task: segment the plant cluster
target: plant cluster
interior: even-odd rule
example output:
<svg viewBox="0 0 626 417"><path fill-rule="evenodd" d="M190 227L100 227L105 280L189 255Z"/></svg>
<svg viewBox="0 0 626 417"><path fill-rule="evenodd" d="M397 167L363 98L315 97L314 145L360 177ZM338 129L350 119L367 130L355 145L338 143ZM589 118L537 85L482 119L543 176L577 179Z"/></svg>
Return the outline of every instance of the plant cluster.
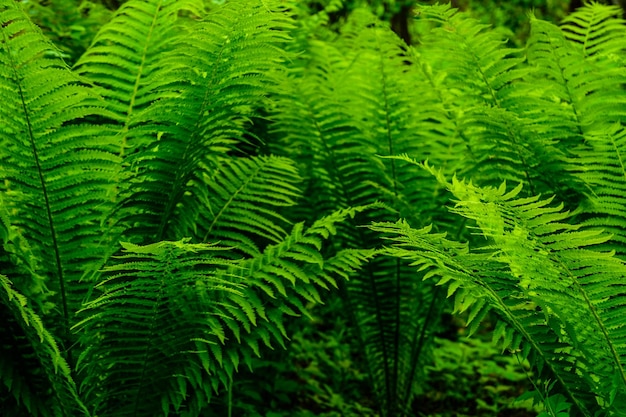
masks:
<svg viewBox="0 0 626 417"><path fill-rule="evenodd" d="M545 406L544 415L618 416L626 414L625 248L626 172L624 165L626 28L619 8L591 3L564 20L562 27L531 17L531 34L524 48L511 49L496 31L446 5L417 7L414 18L420 45L409 46L367 8L354 8L340 28L330 28L332 6L312 13L308 6L296 1L248 0L206 3L200 0L129 0L118 9L69 68L53 43L33 24L19 1L0 0L0 178L0 316L5 324L0 331L0 400L2 415L62 416L255 415L232 398L241 388L238 378L271 348L284 347L297 316L310 316L310 305L330 299L327 290L336 289L361 351L360 356L380 416L400 416L414 413L417 381L425 377L442 314L449 301L455 313L466 314L471 334L490 313L499 317L492 336L533 368L534 399ZM320 405L340 401L331 390L318 386Z"/></svg>

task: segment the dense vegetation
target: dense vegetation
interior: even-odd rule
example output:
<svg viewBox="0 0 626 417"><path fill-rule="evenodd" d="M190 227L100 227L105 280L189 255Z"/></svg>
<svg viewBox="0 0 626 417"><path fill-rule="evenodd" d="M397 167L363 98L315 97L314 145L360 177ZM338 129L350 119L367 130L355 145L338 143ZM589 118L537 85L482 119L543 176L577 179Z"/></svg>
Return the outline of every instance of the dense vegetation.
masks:
<svg viewBox="0 0 626 417"><path fill-rule="evenodd" d="M529 13L526 31L511 39L500 27L495 29L448 5L415 5L411 2L243 0L131 0L127 2L79 3L69 0L42 3L0 0L0 309L0 416L413 416L457 415L626 416L626 170L624 163L626 148L626 28L620 7L590 3L564 18L559 26ZM565 16L565 7L551 6L542 10L554 18Z"/></svg>

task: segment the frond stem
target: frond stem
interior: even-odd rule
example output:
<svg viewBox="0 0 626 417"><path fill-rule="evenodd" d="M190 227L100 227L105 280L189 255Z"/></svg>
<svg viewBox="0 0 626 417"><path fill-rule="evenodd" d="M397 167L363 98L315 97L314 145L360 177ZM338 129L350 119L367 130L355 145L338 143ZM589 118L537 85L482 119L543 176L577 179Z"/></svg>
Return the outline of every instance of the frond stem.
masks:
<svg viewBox="0 0 626 417"><path fill-rule="evenodd" d="M67 353L68 364L74 365L72 354L68 305L65 285L65 281L58 241L45 178L41 164L36 143L26 99L19 75L16 70L17 64L13 59L13 55L8 53L9 58L18 90L18 92L28 131L29 140L40 183L52 242L52 246L56 267L56 272L59 283L59 290L61 297L63 320L62 326L65 340L63 344ZM9 42L3 30L4 40L5 44L9 44Z"/></svg>

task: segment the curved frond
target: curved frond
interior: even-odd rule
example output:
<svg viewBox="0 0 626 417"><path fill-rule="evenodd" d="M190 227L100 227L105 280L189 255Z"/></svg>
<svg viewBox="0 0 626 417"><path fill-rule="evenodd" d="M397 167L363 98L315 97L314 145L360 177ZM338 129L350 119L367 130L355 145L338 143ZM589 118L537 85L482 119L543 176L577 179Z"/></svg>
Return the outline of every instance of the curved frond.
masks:
<svg viewBox="0 0 626 417"><path fill-rule="evenodd" d="M567 40L564 32L552 24L536 19L531 19L531 35L528 45L529 62L535 67L532 80L547 91L547 97L553 104L549 102L542 106L556 113L546 115L545 124L549 126L561 126L564 135L563 142L568 147L579 146L586 134L593 134L597 129L601 131L616 121L624 121L625 115L623 109L626 97L621 86L626 80L626 71L621 67L616 67L609 62L596 60L586 55L577 47L575 42ZM571 16L583 13L586 7Z"/></svg>
<svg viewBox="0 0 626 417"><path fill-rule="evenodd" d="M334 42L310 41L308 59L294 70L274 108L274 133L279 137L276 148L298 161L308 187L304 193L313 200L313 207L305 207L306 212L316 216L332 208L383 201L417 222L437 211L433 196L437 183L424 174L425 182L414 181L413 173L419 171L389 158L379 158L407 152L417 157L451 161L449 149L442 146L444 134L454 130L440 98L432 92L433 79L428 79L427 69L419 67L416 51L408 51L402 41L364 10L357 10L351 17L343 33ZM404 411L410 402L414 384L441 306L430 282L421 284L420 279L403 261L386 258L374 258L345 285L344 302L362 346L380 410L385 416ZM357 224L366 221L396 219L397 213L381 208L369 211L362 219L341 224L334 242L337 247L374 247L377 237ZM423 113L421 106L433 105L433 109Z"/></svg>
<svg viewBox="0 0 626 417"><path fill-rule="evenodd" d="M182 10L193 10L196 2L192 0L156 0L152 1L137 0L124 3L109 22L99 31L91 45L74 66L74 71L93 83L106 101L106 105L116 126L116 132L119 136L121 147L115 150L122 155L145 146L156 139L143 129L136 121L137 114L162 97L161 87L166 73L172 69L163 65L163 56L175 48L176 42L184 31L178 17Z"/></svg>
<svg viewBox="0 0 626 417"><path fill-rule="evenodd" d="M585 58L589 58L593 61L612 60L615 64L624 63L623 57L626 47L623 41L626 34L626 23L621 17L623 10L619 5L607 5L595 2L590 2L564 18L562 22L561 27L567 39L572 41L579 46Z"/></svg>
<svg viewBox="0 0 626 417"><path fill-rule="evenodd" d="M552 141L558 141L558 147L566 152L570 152L583 143L585 133L588 128L587 113L584 101L585 90L583 77L591 71L580 53L567 41L560 30L555 25L531 17L531 35L527 45L527 54L529 63L533 68L532 78L534 83L540 84L545 99L538 108L529 114L538 120L538 129Z"/></svg>
<svg viewBox="0 0 626 417"><path fill-rule="evenodd" d="M266 1L230 2L211 10L204 20L194 23L189 34L177 42L171 53L165 55L162 62L170 70L161 81L163 96L137 118L137 123L155 126L151 134L155 139L150 147L134 155L130 183L121 202L123 221L134 229L135 237L142 236L147 241L185 236L185 218L198 218L197 210L202 204L198 197L206 194L206 178L210 178L219 165L221 157L245 140L246 124L258 108L263 107L267 96L274 89L276 72L280 72L285 54L281 46L286 40L290 21L285 13L273 12Z"/></svg>
<svg viewBox="0 0 626 417"><path fill-rule="evenodd" d="M375 156L376 146L361 131L353 105L346 99L357 93L355 84L347 72L348 63L341 50L332 44L312 41L310 47L310 56L305 68L296 71L283 81L281 92L276 98L272 116L272 133L277 139L269 144L273 152L288 156L298 163L299 170L304 177L309 210L315 211L314 217L331 212L336 209L370 203L376 200L377 190L368 183L375 182L382 166Z"/></svg>
<svg viewBox="0 0 626 417"><path fill-rule="evenodd" d="M279 243L287 234L283 227L289 223L280 213L281 208L294 205L294 200L300 196L300 192L296 185L300 178L292 162L285 158L270 156L269 157L235 158L224 160L212 178L207 181L205 203L206 209L201 213L202 217L193 221L189 219L188 229L195 230L201 241L219 241L222 246L233 246L233 253L242 252L249 256L258 255L267 243Z"/></svg>
<svg viewBox="0 0 626 417"><path fill-rule="evenodd" d="M85 348L79 360L79 369L83 378L81 386L90 404L94 404L96 414L104 416L164 415L169 412L197 414L207 404L213 392L228 385L240 363L251 364L251 358L260 355L263 346L271 348L273 343L283 344L287 336L283 323L284 317L306 314L305 302L322 302L318 291L335 285L335 277L347 277L371 256L371 251L344 251L325 261L320 253L322 242L332 234L337 223L365 208L357 208L343 211L322 219L307 229L299 223L282 242L267 247L263 253L245 260L231 261L221 254L230 249L208 244L193 244L186 241L170 242L166 241L143 246L126 243L118 264L107 267L98 289L102 290L101 295L86 304L81 313L84 318L76 327L81 333Z"/></svg>
<svg viewBox="0 0 626 417"><path fill-rule="evenodd" d="M38 267L36 274L47 278L46 286L57 293L56 305L62 313L65 330L63 337L69 342L68 324L71 319L72 311L80 301L84 290L76 285L81 276L92 268L96 268L102 254L108 250L108 238L101 224L104 214L111 205L112 181L120 160L106 151L114 143L106 127L90 125L84 122L86 117L107 115L98 107L101 103L89 88L83 86L58 57L50 43L44 40L40 32L19 8L19 3L4 0L0 4L0 89L4 100L0 109L0 177L3 181L0 190L3 203L10 212L12 224L25 240L30 251L29 256Z"/></svg>
<svg viewBox="0 0 626 417"><path fill-rule="evenodd" d="M498 188L482 188L454 180L448 187L458 201L454 211L476 223L481 233L488 239L486 244L469 252L467 248L446 240L443 235L430 235L428 229L419 230L411 229L404 223L375 225L374 230L392 234L395 245L389 253L411 260L422 269L428 270L427 276L440 276L439 283L456 282L449 287L449 295L457 291L458 306L463 306L468 300L479 317L485 305L484 299L510 327L508 333L500 326L496 337L503 337L505 348L520 349L525 356L532 352L539 372L538 378L555 381L580 412L587 416L593 415L600 405L619 414L626 390L625 366L626 362L625 333L619 319L626 308L623 298L626 265L610 253L593 250L595 245L606 242L610 237L596 231L583 229L565 222L570 215L559 207L537 197L519 198L520 186L508 192L504 184Z"/></svg>
<svg viewBox="0 0 626 417"><path fill-rule="evenodd" d="M530 22L532 31L528 49L529 61L535 66L534 77L552 99L539 108L545 113L541 120L544 128L549 135L560 142L558 146L567 154L567 170L579 179L586 199L574 202L582 208L579 218L582 224L591 227L600 227L613 234L613 239L604 246L623 256L624 252L623 197L622 191L625 175L623 163L622 129L620 125L626 117L624 109L625 97L622 86L625 81L626 71L612 64L608 57L624 57L624 52L616 47L614 43L623 41L623 36L618 34L624 30L623 23L614 18L616 9L591 3L568 18L563 31L551 24L534 19ZM574 37L571 31L578 31Z"/></svg>
<svg viewBox="0 0 626 417"><path fill-rule="evenodd" d="M0 330L0 402L3 416L59 416L66 417L90 415L78 396L70 368L61 353L54 338L45 328L41 319L30 306L26 298L15 290L6 276L0 274L0 318L3 323Z"/></svg>
<svg viewBox="0 0 626 417"><path fill-rule="evenodd" d="M587 200L582 204L581 219L581 224L590 228L598 228L612 234L610 241L603 245L606 249L615 251L623 260L626 255L626 164L626 130L618 124L606 129L606 131L587 136L587 147L576 151L576 165L572 169L589 187L591 192Z"/></svg>
<svg viewBox="0 0 626 417"><path fill-rule="evenodd" d="M454 111L459 117L459 130L466 143L467 151L463 156L469 160L457 174L471 177L480 184L496 185L504 180L525 183L530 194L539 193L546 190L575 188L576 179L567 173L565 157L556 146L558 142L553 135L547 134L544 122L556 123L539 110L546 107L544 97L529 78L533 74L520 50L507 48L504 40L487 26L467 17L448 6L421 6L418 15L433 22L436 26L424 39L423 54L437 69L445 74L445 84L454 96Z"/></svg>
<svg viewBox="0 0 626 417"><path fill-rule="evenodd" d="M106 267L103 278L96 288L104 290L101 296L87 303L80 313L85 318L77 324L85 345L78 362L79 373L82 377L81 390L98 415L113 416L160 415L171 407L178 410L185 396L181 391L189 382L195 391L192 401L207 401L211 387L203 387L191 373L184 376L189 360L202 345L205 349L218 342L222 333L219 322L208 307L212 303L218 303L229 298L229 294L241 294L243 285L219 276L218 272L228 267L228 262L217 257L225 249L205 244L194 244L180 242L163 242L142 246L126 243L118 265Z"/></svg>

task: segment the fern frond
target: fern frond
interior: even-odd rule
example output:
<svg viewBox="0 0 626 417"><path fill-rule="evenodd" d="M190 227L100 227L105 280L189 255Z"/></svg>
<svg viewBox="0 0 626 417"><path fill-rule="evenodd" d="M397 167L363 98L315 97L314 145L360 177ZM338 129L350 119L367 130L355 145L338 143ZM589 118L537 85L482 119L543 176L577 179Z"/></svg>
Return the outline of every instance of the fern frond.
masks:
<svg viewBox="0 0 626 417"><path fill-rule="evenodd" d="M530 194L558 188L568 188L577 179L567 175L564 158L556 147L556 139L544 133L542 122L550 115L536 114L544 107L541 95L527 79L532 72L524 63L525 59L520 50L505 47L505 41L487 27L447 6L424 6L419 9L420 15L438 25L424 39L423 54L440 71L446 74L445 84L455 97L454 111L459 119L458 125L467 147L466 157L471 161L457 174L471 177L480 184L496 185L504 180L528 184Z"/></svg>
<svg viewBox="0 0 626 417"><path fill-rule="evenodd" d="M376 22L371 13L358 8L353 13L345 28L339 43L350 64L345 72L355 87L355 94L349 98L349 105L358 112L354 117L368 144L373 144L373 151L379 156L394 156L400 154L408 154L421 159L447 159L447 155L439 146L441 138L440 130L447 121L446 116L437 105L437 97L433 96L430 83L422 78L424 73L416 68L419 63L412 60L415 55L408 51L404 42L388 28ZM412 181L417 173L411 167L399 168L395 159L383 159L384 172L377 172L372 185L377 188L377 200L388 201L392 205L401 209L400 215L421 217L413 212L422 195ZM422 106L431 107L432 111L422 112Z"/></svg>
<svg viewBox="0 0 626 417"><path fill-rule="evenodd" d="M612 235L611 240L602 246L608 250L614 250L623 260L626 255L626 224L624 220L626 215L626 168L625 164L626 156L626 129L617 124L601 132L587 136L587 147L577 150L572 169L590 188L589 198L581 205L581 224L592 229L599 228Z"/></svg>
<svg viewBox="0 0 626 417"><path fill-rule="evenodd" d="M541 108L545 115L541 120L552 138L560 140L559 147L567 153L568 171L579 179L586 198L581 202L576 200L575 205L581 204L580 222L587 227L600 227L614 235L612 241L603 246L623 256L624 233L622 221L622 192L624 178L622 132L620 125L625 119L624 104L626 97L621 86L626 79L624 71L600 56L605 53L612 56L625 55L611 46L618 42L618 33L624 26L614 18L616 9L591 3L572 15L562 31L547 22L532 20L532 31L528 49L529 59L536 67L536 83L545 87L547 94L553 98L552 102L547 101ZM591 42L590 52L581 51L579 42ZM572 37L567 31L582 30L581 35Z"/></svg>
<svg viewBox="0 0 626 417"><path fill-rule="evenodd" d="M263 242L276 243L282 240L287 234L282 227L289 222L279 212L280 208L294 205L301 192L296 186L300 178L291 161L285 158L270 156L269 157L235 158L224 160L214 176L206 181L208 185L203 198L207 208L199 219L186 219L189 223L186 229L195 230L201 241L219 241L221 245L232 246L234 252L241 252L249 256L258 255L264 246Z"/></svg>
<svg viewBox="0 0 626 417"><path fill-rule="evenodd" d="M0 108L0 177L3 181L0 190L3 202L10 213L12 225L25 240L30 251L29 256L38 266L37 274L47 278L46 286L57 293L56 304L63 318L65 343L70 339L68 328L72 313L82 298L84 289L75 285L85 272L96 266L109 244L107 234L101 224L104 214L111 206L110 199L119 160L106 151L114 143L107 128L89 125L81 121L87 117L96 116L106 117L107 113L97 108L101 103L93 92L81 84L58 57L50 43L44 40L40 32L19 8L19 3L3 0L0 4L0 73L3 104Z"/></svg>
<svg viewBox="0 0 626 417"><path fill-rule="evenodd" d="M194 401L206 400L211 388L194 384L193 373L185 373L186 367L199 348L218 343L223 332L219 320L208 307L212 303L218 304L229 298L229 294L242 294L243 285L219 276L218 272L228 267L228 262L218 257L221 248L206 244L195 244L179 241L140 246L126 243L118 265L107 266L103 278L96 288L104 290L103 294L94 300L87 302L79 314L85 318L76 325L82 335L85 345L78 362L79 373L82 377L81 390L98 415L107 416L165 415L171 404L179 408L184 396L179 387L188 378L195 390ZM162 400L167 407L161 412Z"/></svg>
<svg viewBox="0 0 626 417"><path fill-rule="evenodd" d="M626 35L626 24L621 17L623 11L621 7L616 5L607 5L595 2L589 2L575 12L565 17L562 22L561 27L567 39L572 41L579 46L585 58L589 58L593 61L609 60L616 64L624 62L624 53L626 52L623 40Z"/></svg>
<svg viewBox="0 0 626 417"><path fill-rule="evenodd" d="M548 140L558 142L558 147L566 152L570 152L582 143L588 126L586 118L588 114L583 100L586 89L582 80L583 75L589 73L590 69L586 66L583 58L564 37L562 32L555 26L547 22L531 18L531 34L527 46L527 53L529 64L534 67L533 76L533 81L542 87L541 91L545 99L535 111L531 111L529 115L537 119L538 128L542 134L547 136Z"/></svg>
<svg viewBox="0 0 626 417"><path fill-rule="evenodd" d="M176 48L176 42L184 31L178 17L182 10L193 10L201 8L195 0L173 1L152 1L137 0L124 3L118 10L112 20L100 30L87 50L74 66L74 71L94 84L106 101L106 105L116 125L116 132L120 137L121 147L115 150L122 155L128 153L128 148L139 149L155 140L136 120L137 114L162 97L161 89L165 74L173 69L164 66L163 56Z"/></svg>
<svg viewBox="0 0 626 417"><path fill-rule="evenodd" d="M547 126L564 126L564 143L570 147L580 146L580 137L598 130L602 130L616 121L624 121L623 106L626 96L621 87L624 82L626 74L621 68L614 68L611 64L604 61L595 61L577 48L575 43L567 40L564 32L548 22L531 19L531 35L528 46L529 62L535 66L533 81L545 89L549 100L553 102L542 106L554 113L546 115ZM573 136L579 136L578 140L565 140ZM585 8L571 16L584 12Z"/></svg>
<svg viewBox="0 0 626 417"><path fill-rule="evenodd" d="M438 67L445 69L450 81L455 81L460 88L468 93L474 104L484 103L501 107L505 107L507 96L510 92L505 87L524 76L527 70L519 66L525 60L519 54L518 50L504 47L504 41L496 34L487 30L487 26L479 23L473 19L469 18L446 5L420 7L419 14L425 18L434 22L439 26L432 31L424 42L424 47L443 61L437 63ZM458 57L449 54L453 52L457 53ZM461 87L463 80L468 83ZM436 51L430 50L437 47Z"/></svg>
<svg viewBox="0 0 626 417"><path fill-rule="evenodd" d="M305 194L309 199L307 203L317 213L312 216L329 213L338 208L368 204L377 200L376 191L367 183L377 180L376 172L380 172L381 164L374 156L376 146L366 136L362 135L354 116L354 108L345 98L356 94L353 81L346 72L347 62L342 51L332 44L311 41L310 57L304 68L284 80L281 94L277 96L272 115L272 135L278 138L269 145L274 153L286 155L297 162L306 182Z"/></svg>
<svg viewBox="0 0 626 417"><path fill-rule="evenodd" d="M0 331L1 343L0 347L0 408L3 416L20 416L27 415L35 417L44 416L90 416L89 412L79 398L70 368L61 353L53 336L45 328L41 319L30 306L26 298L15 290L6 276L0 274L0 316L3 324Z"/></svg>
<svg viewBox="0 0 626 417"><path fill-rule="evenodd" d="M148 241L170 238L176 239L186 234L184 218L199 218L198 210L203 204L197 197L206 194L206 180L220 164L220 158L245 140L246 124L257 108L264 106L265 98L274 88L276 72L280 72L285 54L281 46L286 40L290 21L286 14L269 11L266 2L254 1L230 2L211 10L204 20L193 24L188 35L178 41L171 54L165 54L162 62L170 71L162 76L163 97L139 116L136 123L156 126L151 133L155 139L151 146L133 156L132 173L129 186L120 204L122 221L131 227L135 236L142 236ZM136 223L142 225L135 230Z"/></svg>
<svg viewBox="0 0 626 417"><path fill-rule="evenodd" d="M609 237L597 231L583 229L565 222L570 215L559 206L553 206L550 199L541 201L538 197L518 198L521 186L507 192L505 184L498 188L481 188L455 180L448 186L458 201L454 211L475 221L480 232L488 239L486 244L471 251L445 239L443 235L429 235L428 229L412 230L404 223L375 225L373 229L394 235L395 247L389 250L391 254L413 260L416 266L428 271L426 276L440 276L440 285L449 281L458 283L450 287L449 293L464 289L457 296L458 306L464 306L467 296L474 309L483 310L485 304L475 300L485 299L510 327L507 332L500 326L497 333L504 338L505 347L520 349L526 356L532 351L539 370L539 378L550 378L559 383L560 387L581 413L590 417L602 406L619 414L622 400L626 392L624 334L619 318L624 310L622 277L626 274L626 265L611 254L594 250L593 246L606 242Z"/></svg>
<svg viewBox="0 0 626 417"><path fill-rule="evenodd" d="M109 266L104 271L104 278L97 287L103 291L99 297L87 303L81 313L84 319L75 326L80 332L85 346L79 361L83 392L98 414L105 416L165 415L169 412L197 414L220 386L227 387L240 363L251 364L251 358L260 355L262 346L272 347L272 343L283 344L287 337L283 322L286 315L307 314L305 302L322 302L318 291L335 285L335 278L348 276L371 256L371 251L345 251L326 261L320 253L321 245L338 222L367 208L356 208L337 213L316 223L306 230L301 223L296 225L290 235L278 244L269 246L261 254L246 260L232 261L220 254L230 249L208 244L193 244L186 241L164 242L143 246L126 243L118 264Z"/></svg>
<svg viewBox="0 0 626 417"><path fill-rule="evenodd" d="M506 264L514 277L520 279L518 286L524 298L535 304L559 337L559 342L570 345L572 354L569 360L574 366L579 377L601 398L609 405L615 397L626 398L626 375L624 371L624 349L626 338L618 318L626 307L620 299L624 289L622 278L626 272L626 265L610 254L586 248L608 241L609 237L597 231L587 230L563 222L570 214L550 205L551 200L541 200L537 197L515 199L521 187L506 193L504 185L497 190L475 190L469 185L453 182L451 190L461 201L455 209L464 216L476 220L484 235L493 239L499 261ZM618 403L614 403L615 411L622 407ZM590 409L594 404L583 404Z"/></svg>
<svg viewBox="0 0 626 417"><path fill-rule="evenodd" d="M425 158L450 161L451 156L442 145L444 132L452 131L440 98L431 92L431 80L427 80L422 70L412 65L414 56L392 32L378 23L363 9L353 14L341 35L332 42L308 41L309 59L295 69L275 107L275 132L280 136L279 149L299 162L303 175L310 185L304 195L312 195L315 211L339 207L383 201L416 221L434 214L427 209L437 205L430 202L436 182L421 183L414 180L412 167L399 166L396 160L378 157L406 153ZM374 258L345 285L344 301L362 345L382 414L389 415L404 411L410 402L419 362L424 359L427 346L441 303L435 303L431 283L420 284L418 276L400 260ZM333 242L339 247L372 247L376 245L375 236L365 229L357 227L358 221L342 223ZM365 213L368 220L396 219L397 213L380 208ZM418 106L437 103L432 111L422 112Z"/></svg>

